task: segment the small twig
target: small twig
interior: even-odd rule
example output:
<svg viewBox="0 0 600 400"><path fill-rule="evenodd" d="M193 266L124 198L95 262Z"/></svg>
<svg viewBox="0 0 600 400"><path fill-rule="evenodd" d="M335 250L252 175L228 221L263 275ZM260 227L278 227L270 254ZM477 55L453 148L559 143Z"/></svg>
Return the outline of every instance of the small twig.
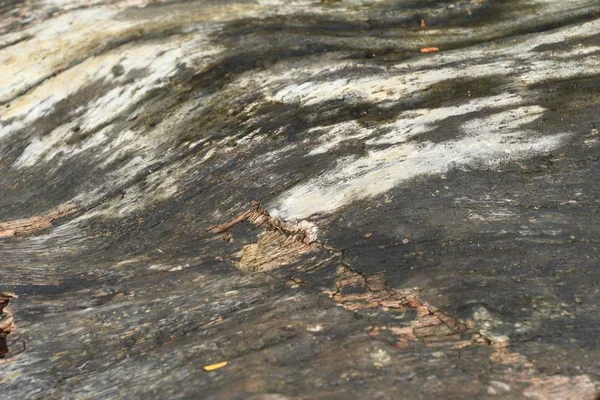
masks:
<svg viewBox="0 0 600 400"><path fill-rule="evenodd" d="M225 232L230 229L237 224L245 221L255 212L260 209L260 203L256 201L252 202L253 207L243 212L234 218L224 224L220 224L209 227L206 231L212 233L217 234Z"/></svg>

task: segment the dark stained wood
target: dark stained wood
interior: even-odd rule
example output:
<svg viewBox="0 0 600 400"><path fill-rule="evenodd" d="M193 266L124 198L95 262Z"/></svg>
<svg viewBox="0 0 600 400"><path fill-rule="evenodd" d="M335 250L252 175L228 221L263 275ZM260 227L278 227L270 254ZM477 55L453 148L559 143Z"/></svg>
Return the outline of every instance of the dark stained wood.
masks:
<svg viewBox="0 0 600 400"><path fill-rule="evenodd" d="M540 399L597 399L600 392L600 134L600 5L596 0L318 1L272 0L144 1L0 1L0 395L1 399L122 398L282 399L427 399L460 398ZM228 362L210 372L204 367Z"/></svg>

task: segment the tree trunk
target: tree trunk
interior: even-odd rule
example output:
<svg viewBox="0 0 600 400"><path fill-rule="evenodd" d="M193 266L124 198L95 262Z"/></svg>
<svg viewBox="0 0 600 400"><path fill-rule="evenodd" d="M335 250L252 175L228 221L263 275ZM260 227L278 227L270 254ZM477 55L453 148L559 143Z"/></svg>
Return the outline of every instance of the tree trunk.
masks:
<svg viewBox="0 0 600 400"><path fill-rule="evenodd" d="M0 392L3 399L45 398L388 399L481 398L596 399L600 392L600 225L599 202L600 6L597 0L425 1L401 0L204 0L200 1L90 0L0 2L0 360Z"/></svg>

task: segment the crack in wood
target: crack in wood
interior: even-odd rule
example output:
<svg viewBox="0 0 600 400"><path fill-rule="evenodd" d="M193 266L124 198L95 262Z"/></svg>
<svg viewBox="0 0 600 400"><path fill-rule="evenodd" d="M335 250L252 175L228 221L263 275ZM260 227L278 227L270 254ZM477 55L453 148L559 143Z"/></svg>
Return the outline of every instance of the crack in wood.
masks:
<svg viewBox="0 0 600 400"><path fill-rule="evenodd" d="M215 234L224 233L238 224L247 221L258 227L264 226L266 230L276 232L282 235L288 239L297 242L301 242L307 245L319 243L315 239L313 234L304 226L288 222L271 216L268 211L261 207L261 203L257 201L252 201L252 207L244 211L225 223L211 226L205 231Z"/></svg>
<svg viewBox="0 0 600 400"><path fill-rule="evenodd" d="M241 260L236 266L241 270L247 272L266 272L294 262L299 256L312 250L321 250L329 253L333 256L302 272L311 271L334 259L339 259L334 290L322 289L334 302L349 311L354 312L379 309L384 312L401 312L416 311L416 317L407 324L396 326L387 324L373 327L369 335L375 339L382 331L389 331L397 336L396 349L410 349L419 341L428 347L458 349L474 346L489 346L494 348L489 360L494 363L521 367L527 369L533 368L533 363L523 355L510 351L508 337L497 337L481 328L472 319L465 322L440 310L420 298L421 288L397 289L389 287L385 280L384 272L371 275L363 274L346 262L344 252L316 239L316 235L299 222L293 223L273 217L261 205L259 201L252 201L251 207L224 223L211 226L205 231L215 234L226 234L235 226L246 221L254 225L265 228L266 232L259 235L257 243L245 246L240 253ZM296 288L309 285L307 281L297 276L288 277L287 287Z"/></svg>
<svg viewBox="0 0 600 400"><path fill-rule="evenodd" d="M240 270L248 272L265 272L293 262L301 255L313 249L330 253L340 261L336 273L335 290L322 290L337 304L352 312L376 308L386 311L404 312L415 309L417 316L408 328L393 327L388 329L399 336L398 347L403 347L417 340L434 345L447 345L460 348L475 344L489 345L494 342L493 338L488 337L474 326L470 326L424 301L419 296L421 288L401 289L390 288L385 281L384 274L365 275L354 269L344 260L344 253L316 239L315 235L299 223L291 223L271 216L258 201L253 201L251 207L224 223L211 226L206 231L215 234L224 234L236 225L247 221L254 225L264 227L267 231L259 235L257 243L245 246L240 253L241 260L237 265ZM297 287L306 282L295 276L286 286Z"/></svg>
<svg viewBox="0 0 600 400"><path fill-rule="evenodd" d="M309 252L313 248L319 247L314 238L314 234L309 230L309 226L287 222L271 216L268 211L262 208L260 202L253 201L252 206L225 223L209 227L206 231L215 234L223 234L223 240L229 241L229 230L236 225L246 221L258 227L264 227L266 231L258 236L257 243L244 246L240 253L240 261L236 264L240 270L248 272L265 272L293 262L301 255Z"/></svg>

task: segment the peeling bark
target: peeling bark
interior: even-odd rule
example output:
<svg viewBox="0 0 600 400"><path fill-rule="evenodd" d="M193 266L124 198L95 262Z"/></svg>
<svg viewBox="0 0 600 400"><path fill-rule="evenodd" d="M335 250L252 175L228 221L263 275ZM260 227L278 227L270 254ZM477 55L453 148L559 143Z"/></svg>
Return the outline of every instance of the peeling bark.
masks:
<svg viewBox="0 0 600 400"><path fill-rule="evenodd" d="M0 223L0 238L30 234L33 234L45 229L50 228L54 222L71 214L77 210L77 206L71 202L58 206L41 216L35 216L25 219L16 220Z"/></svg>
<svg viewBox="0 0 600 400"><path fill-rule="evenodd" d="M10 299L16 299L19 297L11 293L5 292L0 292L0 360L4 359L10 352L10 351L7 345L7 336L16 330L16 326L11 312L5 308L9 305Z"/></svg>

